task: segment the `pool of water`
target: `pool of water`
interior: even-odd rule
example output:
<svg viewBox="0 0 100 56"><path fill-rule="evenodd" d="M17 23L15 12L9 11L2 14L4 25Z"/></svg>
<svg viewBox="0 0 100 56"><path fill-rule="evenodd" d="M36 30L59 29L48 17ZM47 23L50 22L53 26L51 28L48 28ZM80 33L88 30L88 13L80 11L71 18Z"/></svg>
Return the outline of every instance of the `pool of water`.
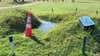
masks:
<svg viewBox="0 0 100 56"><path fill-rule="evenodd" d="M42 20L40 20L41 24L38 29L42 32L46 32L50 30L51 29L56 26L56 23L51 22Z"/></svg>

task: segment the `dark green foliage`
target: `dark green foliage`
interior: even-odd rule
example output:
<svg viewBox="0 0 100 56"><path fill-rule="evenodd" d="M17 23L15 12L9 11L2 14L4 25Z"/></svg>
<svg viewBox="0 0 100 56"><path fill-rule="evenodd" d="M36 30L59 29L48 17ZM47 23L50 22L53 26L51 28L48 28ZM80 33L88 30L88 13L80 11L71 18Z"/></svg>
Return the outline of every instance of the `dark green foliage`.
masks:
<svg viewBox="0 0 100 56"><path fill-rule="evenodd" d="M38 28L40 25L41 24L38 20L34 14L32 14L32 21L31 19L32 23L32 28Z"/></svg>
<svg viewBox="0 0 100 56"><path fill-rule="evenodd" d="M0 23L1 29L6 28L8 29L8 31L5 31L6 33L7 34L18 31L22 32L23 31L24 31L25 26L25 22L26 12L24 11L13 9L10 11L8 11L8 13L1 14L3 15L0 17L0 19L4 19L0 21ZM7 28L7 27L8 27L9 28Z"/></svg>
<svg viewBox="0 0 100 56"><path fill-rule="evenodd" d="M26 24L27 15L27 11L15 9L11 9L13 10L8 11L8 13L6 13L7 11L3 14L1 14L0 20L1 18L0 24L1 28L0 29L1 34L8 34L16 32L24 32ZM36 16L32 16L32 28L37 28L40 24L40 22L34 17Z"/></svg>
<svg viewBox="0 0 100 56"><path fill-rule="evenodd" d="M63 18L67 16L63 15L49 15L51 14L47 15L39 16L39 18L45 20L54 22L58 23L62 21L63 20L65 19Z"/></svg>

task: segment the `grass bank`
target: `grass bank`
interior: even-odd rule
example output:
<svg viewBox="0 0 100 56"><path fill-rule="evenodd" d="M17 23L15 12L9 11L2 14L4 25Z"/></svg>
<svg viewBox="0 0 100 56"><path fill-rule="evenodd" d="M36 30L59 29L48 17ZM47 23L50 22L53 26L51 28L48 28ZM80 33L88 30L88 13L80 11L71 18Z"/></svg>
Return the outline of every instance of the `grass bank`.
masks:
<svg viewBox="0 0 100 56"><path fill-rule="evenodd" d="M95 40L91 35L86 32L82 30L77 26L78 22L78 17L80 16L87 15L91 16L93 20L96 24L97 30L98 30L98 34L100 34L100 24L99 26L100 17L95 14L95 9L96 11L99 7L99 3L95 4L97 3L86 4L88 3L66 3L68 4L64 3L57 3L49 4L45 3L43 4L39 4L34 6L19 8L22 9L27 10L27 8L31 8L31 12L36 16L36 20L39 16L39 18L50 21L57 22L57 26L56 26L45 34L40 32L38 29L33 29L33 34L34 36L30 38L25 38L23 33L19 32L21 33L15 34L11 34L14 36L15 52L16 56L82 56L82 47L83 41L82 43L84 36L87 36L87 40L86 51L87 56L97 56L94 54L96 54L100 53L99 51L100 47L100 41L99 43L100 39L97 37ZM4 37L0 37L0 47L1 51L0 52L0 56L8 56L6 55L10 56L11 54L10 48L9 45L8 36ZM5 15L1 18L0 18L2 21L3 22L5 22L5 20L9 18L9 20L13 22L13 19L16 18L16 19L19 18L25 18L25 16L24 12L22 17L21 15L23 14L19 11L15 10L13 11L12 11L10 17L9 14L6 15L7 12L3 11L1 15ZM77 14L73 14L75 13L75 8L78 7L78 12ZM52 8L54 8L54 12L52 14ZM16 15L16 17L11 17L15 15ZM16 11L16 13L13 14L13 13L14 12ZM81 11L81 13L79 13L79 11ZM5 16L9 15L8 16L8 17ZM3 21L2 19L4 19L4 21ZM94 9L89 9L92 8ZM80 8L81 10L79 10ZM19 12L21 13L18 13ZM97 32L96 33L97 35Z"/></svg>
<svg viewBox="0 0 100 56"><path fill-rule="evenodd" d="M23 32L24 32L26 23L27 15L27 11L18 9L9 9L7 10L1 10L0 13L0 21L1 19L0 24L0 28L1 26L0 31L1 32L0 35L6 35L12 33L16 32L14 33ZM32 28L36 28L41 24L33 14L32 17Z"/></svg>
<svg viewBox="0 0 100 56"><path fill-rule="evenodd" d="M95 56L95 53L98 53L97 49L99 49L98 46L100 45L96 46L95 43L98 44L99 44L99 42L97 43L98 42L94 40L93 37L86 32L82 30L77 26L78 20L77 16L76 18L71 16L67 17L69 18L66 18L58 23L56 27L55 25L55 28L52 29L45 34L40 32L36 29L33 29L33 34L34 36L30 38L25 38L23 33L17 34L13 34L14 38L15 50L16 56L49 56L47 55L52 56L67 56L65 55L69 56L73 56L73 55L77 56L82 55L82 50L81 50L84 36L87 36L88 42L87 40L86 50L86 54L89 56ZM9 46L8 38L7 37L5 38L0 38L0 45L1 43L0 47L2 51L0 53L1 53L0 56L4 56L8 55L9 56L11 52ZM98 26L98 30L100 26L97 24L99 23L98 20L99 19L92 19L96 21L94 22L98 22L96 24ZM6 50L8 51L3 51ZM94 52L89 52L92 51Z"/></svg>

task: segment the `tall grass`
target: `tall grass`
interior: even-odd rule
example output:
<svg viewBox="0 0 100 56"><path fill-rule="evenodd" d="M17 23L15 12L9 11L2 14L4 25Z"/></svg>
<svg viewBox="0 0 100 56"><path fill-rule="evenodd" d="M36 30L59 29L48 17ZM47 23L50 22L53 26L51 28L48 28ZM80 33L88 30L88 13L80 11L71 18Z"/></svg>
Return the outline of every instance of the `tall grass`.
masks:
<svg viewBox="0 0 100 56"><path fill-rule="evenodd" d="M15 52L16 56L49 56L47 55L52 56L75 56L73 55L77 56L81 56L82 54L82 49L81 51L82 47L83 41L84 36L87 36L88 40L87 42L88 42L87 46L86 47L86 52L88 56L91 56L95 54L92 52L90 52L90 50L94 51L96 49L93 49L95 45L93 44L95 43L91 35L90 35L86 32L82 30L77 26L78 20L77 18L70 16L69 17L61 21L52 29L45 34L38 31L37 29L33 29L33 35L37 37L36 38L41 42L45 44L43 45L40 43L39 43L32 38L25 38L23 33L19 34L12 35L14 36ZM0 53L1 53L0 56L3 56L10 55L11 52L9 46L8 38L1 38L0 41L0 48L2 49ZM6 51L3 50L8 50ZM3 51L5 52L2 52Z"/></svg>
<svg viewBox="0 0 100 56"><path fill-rule="evenodd" d="M57 22L57 24L54 28L47 32L45 33L47 34L42 33L37 29L33 29L33 35L37 38L33 39L35 38L28 38L24 37L24 33L15 34L11 34L15 37L14 38L15 52L16 56L82 56L82 47L83 41L82 43L84 36L87 36L88 42L87 40L86 50L86 54L89 56L95 56L95 53L99 53L99 46L100 42L99 41L97 43L97 39L98 41L100 39L98 37L96 40L92 38L94 37L92 36L86 32L82 30L77 26L78 22L78 17L81 16L86 15L90 15L95 22L96 24L97 29L100 30L99 19L100 17L96 15L95 14L95 9L96 11L99 7L99 3L96 4L94 3L89 4L85 3L57 3L49 4L45 3L43 4L39 4L34 6L21 8L22 9L27 10L27 8L32 8L31 12L37 16L38 16L43 19L45 20L54 21L52 22ZM0 37L0 56L9 56L11 55L11 51L9 47L9 44L8 37L7 35L4 39L4 37ZM75 13L76 6L78 9L78 13L76 15L72 14ZM18 13L17 15L16 13L16 18L20 17L20 14L22 13ZM8 12L1 12L0 15L6 15L4 14ZM52 8L54 8L54 16L52 13ZM0 16L1 20L3 20L8 17L2 18ZM37 42L37 40L41 42L41 43ZM81 11L83 12L79 13ZM42 42L44 44L41 44ZM84 12L85 10L85 14ZM9 15L8 13L7 15ZM11 14L10 16L12 16ZM25 18L24 16L23 18ZM94 9L91 9L92 8ZM91 15L92 14L94 15Z"/></svg>

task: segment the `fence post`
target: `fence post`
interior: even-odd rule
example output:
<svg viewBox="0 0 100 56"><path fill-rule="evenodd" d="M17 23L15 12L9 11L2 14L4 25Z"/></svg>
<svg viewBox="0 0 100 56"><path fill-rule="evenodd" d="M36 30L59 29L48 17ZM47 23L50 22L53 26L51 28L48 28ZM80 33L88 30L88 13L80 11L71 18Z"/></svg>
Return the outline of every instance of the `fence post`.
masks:
<svg viewBox="0 0 100 56"><path fill-rule="evenodd" d="M9 36L9 39L11 51L12 52L11 56L15 56L14 49L13 37L14 36Z"/></svg>
<svg viewBox="0 0 100 56"><path fill-rule="evenodd" d="M99 13L97 9L96 13L97 17Z"/></svg>
<svg viewBox="0 0 100 56"><path fill-rule="evenodd" d="M77 7L75 10L77 15L78 9Z"/></svg>
<svg viewBox="0 0 100 56"><path fill-rule="evenodd" d="M86 56L86 52L85 54L86 48L86 43L87 37L84 37L83 42L82 50L83 56Z"/></svg>
<svg viewBox="0 0 100 56"><path fill-rule="evenodd" d="M52 16L54 16L54 8L52 8Z"/></svg>
<svg viewBox="0 0 100 56"><path fill-rule="evenodd" d="M74 16L76 16L78 12L78 8L75 8L75 12Z"/></svg>

